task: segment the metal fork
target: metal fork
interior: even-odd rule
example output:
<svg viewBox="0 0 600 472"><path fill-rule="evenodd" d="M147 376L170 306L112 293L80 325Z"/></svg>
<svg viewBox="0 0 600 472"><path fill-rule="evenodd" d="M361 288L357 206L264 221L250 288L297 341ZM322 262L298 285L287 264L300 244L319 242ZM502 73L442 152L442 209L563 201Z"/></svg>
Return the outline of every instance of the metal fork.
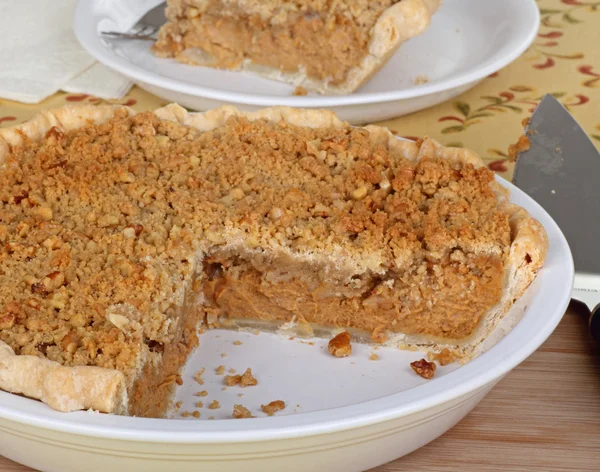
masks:
<svg viewBox="0 0 600 472"><path fill-rule="evenodd" d="M147 40L155 41L157 32L160 28L167 20L164 12L165 8L165 4L163 3L148 11L128 32L123 33L119 32L100 32L101 35L108 38L124 39Z"/></svg>

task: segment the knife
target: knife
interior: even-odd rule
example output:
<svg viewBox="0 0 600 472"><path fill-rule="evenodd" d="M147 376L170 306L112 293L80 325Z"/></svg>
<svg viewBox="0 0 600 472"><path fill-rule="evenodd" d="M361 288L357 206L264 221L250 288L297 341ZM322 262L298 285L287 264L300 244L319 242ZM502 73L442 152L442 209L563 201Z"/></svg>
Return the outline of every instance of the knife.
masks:
<svg viewBox="0 0 600 472"><path fill-rule="evenodd" d="M551 216L562 230L572 251L575 267L575 277L572 298L586 308L592 336L600 343L600 154L589 138L570 113L551 95L546 95L539 104L525 128L525 135L530 143L529 149L517 153L513 183L539 203Z"/></svg>

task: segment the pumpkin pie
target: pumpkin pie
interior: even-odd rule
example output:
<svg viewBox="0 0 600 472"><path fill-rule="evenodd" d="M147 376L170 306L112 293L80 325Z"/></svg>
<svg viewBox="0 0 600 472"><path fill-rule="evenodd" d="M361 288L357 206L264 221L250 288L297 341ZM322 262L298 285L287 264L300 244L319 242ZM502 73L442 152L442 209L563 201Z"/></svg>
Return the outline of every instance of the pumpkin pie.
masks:
<svg viewBox="0 0 600 472"><path fill-rule="evenodd" d="M508 195L474 153L464 149L444 147L432 140L402 141L381 127L354 128L325 111L272 108L246 114L228 106L197 115L171 104L154 112L136 113L122 106L80 106L48 111L17 127L0 129L0 389L38 399L63 412L91 408L102 412L151 417L164 417L186 359L197 345L202 329L217 327L292 331L297 335L328 335L346 330L355 339L435 352L445 348L467 359L477 354L480 344L533 280L544 261L548 243L543 227L523 209L509 202Z"/></svg>
<svg viewBox="0 0 600 472"><path fill-rule="evenodd" d="M401 43L424 32L442 0L168 0L166 10L168 21L161 29L153 50L160 57L174 58L184 63L253 72L271 79L288 82L306 89L327 94L345 94L355 90L377 72L395 52Z"/></svg>

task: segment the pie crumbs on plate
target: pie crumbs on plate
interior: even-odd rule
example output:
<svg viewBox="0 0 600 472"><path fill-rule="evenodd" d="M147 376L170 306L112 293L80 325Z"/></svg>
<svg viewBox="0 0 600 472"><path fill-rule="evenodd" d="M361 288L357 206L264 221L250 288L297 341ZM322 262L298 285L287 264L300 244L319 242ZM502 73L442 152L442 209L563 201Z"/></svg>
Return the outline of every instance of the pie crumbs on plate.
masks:
<svg viewBox="0 0 600 472"><path fill-rule="evenodd" d="M182 365L198 343L198 326L209 327L226 320L230 329L285 329L286 335L330 335L344 328L359 340L435 352L447 348L465 360L476 355L483 340L525 290L543 264L547 248L546 232L525 210L509 202L507 193L475 154L467 150L443 147L432 140L400 141L383 127L352 128L327 111L272 108L246 114L228 106L201 114L191 114L174 104L152 112L136 113L122 106L79 106L47 111L21 125L0 130L0 337L0 388L37 399L63 412L90 408L103 412L160 418L167 413ZM246 376L248 385L257 382L248 371ZM195 378L202 385L202 370Z"/></svg>

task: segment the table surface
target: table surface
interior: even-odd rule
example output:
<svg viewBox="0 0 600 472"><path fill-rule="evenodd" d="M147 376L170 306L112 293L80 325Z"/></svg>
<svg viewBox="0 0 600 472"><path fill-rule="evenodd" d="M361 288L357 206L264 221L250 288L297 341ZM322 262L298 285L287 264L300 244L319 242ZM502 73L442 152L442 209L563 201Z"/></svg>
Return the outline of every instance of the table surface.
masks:
<svg viewBox="0 0 600 472"><path fill-rule="evenodd" d="M460 470L481 472L503 470L549 471L599 471L600 455L600 355L588 337L583 319L571 310L546 344L502 381L470 415L449 432L429 445L400 460L378 468L377 472L406 470L435 472ZM522 132L521 121L527 117L545 93L552 93L568 108L590 136L595 145L600 148L600 39L600 0L538 0L542 21L540 31L532 46L516 61L484 80L476 87L457 98L431 108L382 123L400 136L415 137L427 135L447 146L467 147L479 153L490 169L507 178L511 177L513 165L506 151ZM80 104L99 104L107 101L86 95L59 93L38 104L28 105L0 99L0 126L10 126L28 119L43 109ZM109 102L126 104L137 110L154 109L167 103L135 87L123 99ZM31 470L0 457L0 472L13 472Z"/></svg>
<svg viewBox="0 0 600 472"><path fill-rule="evenodd" d="M459 470L463 472L520 471L536 472L567 471L597 471L600 461L600 353L598 347L590 338L583 317L570 307L557 329L544 345L500 382L482 402L458 425L430 444L403 458L372 470L371 472L421 471L434 472L446 472ZM26 472L31 470L0 456L0 472Z"/></svg>

